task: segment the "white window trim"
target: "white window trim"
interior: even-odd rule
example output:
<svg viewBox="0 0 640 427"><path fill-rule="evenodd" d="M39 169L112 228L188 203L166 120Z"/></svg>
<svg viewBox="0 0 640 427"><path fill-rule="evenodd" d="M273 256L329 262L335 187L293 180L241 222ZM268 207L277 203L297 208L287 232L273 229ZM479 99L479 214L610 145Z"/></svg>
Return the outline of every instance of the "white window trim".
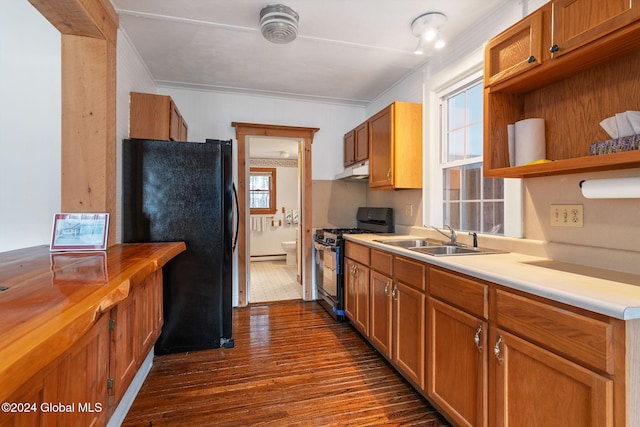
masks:
<svg viewBox="0 0 640 427"><path fill-rule="evenodd" d="M424 164L428 169L428 173L424 177L423 189L424 215L423 221L426 228L431 225L444 228L442 207L443 191L442 175L440 166L441 152L441 134L440 130L442 122L440 112L440 105L442 96L451 92L453 86L460 87L468 84L483 74L483 56L477 53L459 65L443 71L437 76L447 76L441 79L437 77L430 81L427 80L429 73L425 71L424 76L425 95L423 103L428 106L425 118L428 122L427 131L425 135ZM523 187L521 179L504 179L504 237L523 238L524 228ZM439 84L432 85L439 80L444 80Z"/></svg>

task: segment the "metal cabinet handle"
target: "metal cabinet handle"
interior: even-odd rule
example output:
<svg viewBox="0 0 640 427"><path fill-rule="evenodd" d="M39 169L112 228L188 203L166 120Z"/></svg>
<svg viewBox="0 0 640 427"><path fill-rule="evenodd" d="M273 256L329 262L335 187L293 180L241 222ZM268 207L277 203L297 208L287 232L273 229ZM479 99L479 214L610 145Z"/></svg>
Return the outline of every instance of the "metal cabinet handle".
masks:
<svg viewBox="0 0 640 427"><path fill-rule="evenodd" d="M480 335L482 331L482 325L480 325L477 329L475 333L474 340L476 346L479 352L480 351L482 350L482 346L480 344Z"/></svg>
<svg viewBox="0 0 640 427"><path fill-rule="evenodd" d="M391 282L387 281L384 292L386 293L384 294L388 296L389 294L388 295L388 291L390 284L390 283Z"/></svg>
<svg viewBox="0 0 640 427"><path fill-rule="evenodd" d="M501 356L501 351L500 346L502 342L503 339L502 336L499 336L497 341L494 347L494 354L500 364L501 363L503 362L503 358Z"/></svg>
<svg viewBox="0 0 640 427"><path fill-rule="evenodd" d="M551 48L550 47L550 52L553 53L555 53L559 51L559 46L557 44L553 44Z"/></svg>
<svg viewBox="0 0 640 427"><path fill-rule="evenodd" d="M389 169L387 174L386 177L387 181L390 181L391 175L391 169Z"/></svg>
<svg viewBox="0 0 640 427"><path fill-rule="evenodd" d="M397 298L397 284L394 284L392 292L392 297L395 301Z"/></svg>
<svg viewBox="0 0 640 427"><path fill-rule="evenodd" d="M528 58L528 63L532 63L536 61L535 55L534 57L533 55Z"/></svg>

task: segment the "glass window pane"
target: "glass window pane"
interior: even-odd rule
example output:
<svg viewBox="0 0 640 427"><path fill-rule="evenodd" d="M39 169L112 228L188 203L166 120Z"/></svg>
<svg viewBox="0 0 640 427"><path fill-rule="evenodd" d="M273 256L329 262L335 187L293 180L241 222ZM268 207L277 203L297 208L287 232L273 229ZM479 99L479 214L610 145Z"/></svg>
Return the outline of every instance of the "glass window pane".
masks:
<svg viewBox="0 0 640 427"><path fill-rule="evenodd" d="M444 209L443 216L444 224L450 225L453 229L461 229L460 224L460 203L455 202L451 203L444 203Z"/></svg>
<svg viewBox="0 0 640 427"><path fill-rule="evenodd" d="M467 123L482 122L483 120L483 88L481 84L476 84L467 90Z"/></svg>
<svg viewBox="0 0 640 427"><path fill-rule="evenodd" d="M485 178L483 182L484 200L492 199L504 199L504 183L503 179L489 178Z"/></svg>
<svg viewBox="0 0 640 427"><path fill-rule="evenodd" d="M483 225L481 232L496 234L504 234L504 202L487 202L483 204Z"/></svg>
<svg viewBox="0 0 640 427"><path fill-rule="evenodd" d="M448 162L465 159L465 146L465 132L464 128L461 129L457 130L449 133L448 138L448 145L447 156L446 161Z"/></svg>
<svg viewBox="0 0 640 427"><path fill-rule="evenodd" d="M480 231L481 213L481 202L463 202L461 208L461 222L460 229L467 231Z"/></svg>
<svg viewBox="0 0 640 427"><path fill-rule="evenodd" d="M480 200L482 197L481 191L482 183L482 173L481 164L475 164L465 166L463 170L464 177L463 180L463 192L462 200Z"/></svg>
<svg viewBox="0 0 640 427"><path fill-rule="evenodd" d="M463 92L456 95L449 99L448 104L448 129L451 130L459 128L465 125L465 93Z"/></svg>
<svg viewBox="0 0 640 427"><path fill-rule="evenodd" d="M461 168L450 168L443 171L444 192L443 197L445 201L449 201L460 200L460 194L461 182L460 178Z"/></svg>
<svg viewBox="0 0 640 427"><path fill-rule="evenodd" d="M467 144L467 158L478 157L483 156L483 127L482 123L478 123L468 127Z"/></svg>

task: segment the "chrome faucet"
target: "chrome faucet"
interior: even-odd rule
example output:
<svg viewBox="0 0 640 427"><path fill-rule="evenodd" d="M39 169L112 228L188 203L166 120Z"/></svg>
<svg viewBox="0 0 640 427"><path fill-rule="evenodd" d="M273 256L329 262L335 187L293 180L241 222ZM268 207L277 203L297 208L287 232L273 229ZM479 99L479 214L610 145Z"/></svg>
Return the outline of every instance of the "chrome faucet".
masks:
<svg viewBox="0 0 640 427"><path fill-rule="evenodd" d="M450 226L448 225L444 225L450 230L451 233L452 234L448 235L439 229L434 226L430 226L439 233L446 237L450 239L449 245L456 246L458 245L457 240L457 234L454 229Z"/></svg>

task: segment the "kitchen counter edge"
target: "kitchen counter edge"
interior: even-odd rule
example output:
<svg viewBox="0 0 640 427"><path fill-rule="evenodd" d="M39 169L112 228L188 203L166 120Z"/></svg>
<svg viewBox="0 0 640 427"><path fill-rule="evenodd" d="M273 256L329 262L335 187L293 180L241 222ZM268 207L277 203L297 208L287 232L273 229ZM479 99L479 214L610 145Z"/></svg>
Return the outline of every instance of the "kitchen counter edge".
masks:
<svg viewBox="0 0 640 427"><path fill-rule="evenodd" d="M407 249L375 241L375 240L420 238L409 235L382 236L374 234L352 234L343 236L346 240L407 257L514 289L622 320L640 319L640 275L626 273L559 262L553 260L516 253L506 253L436 257Z"/></svg>

